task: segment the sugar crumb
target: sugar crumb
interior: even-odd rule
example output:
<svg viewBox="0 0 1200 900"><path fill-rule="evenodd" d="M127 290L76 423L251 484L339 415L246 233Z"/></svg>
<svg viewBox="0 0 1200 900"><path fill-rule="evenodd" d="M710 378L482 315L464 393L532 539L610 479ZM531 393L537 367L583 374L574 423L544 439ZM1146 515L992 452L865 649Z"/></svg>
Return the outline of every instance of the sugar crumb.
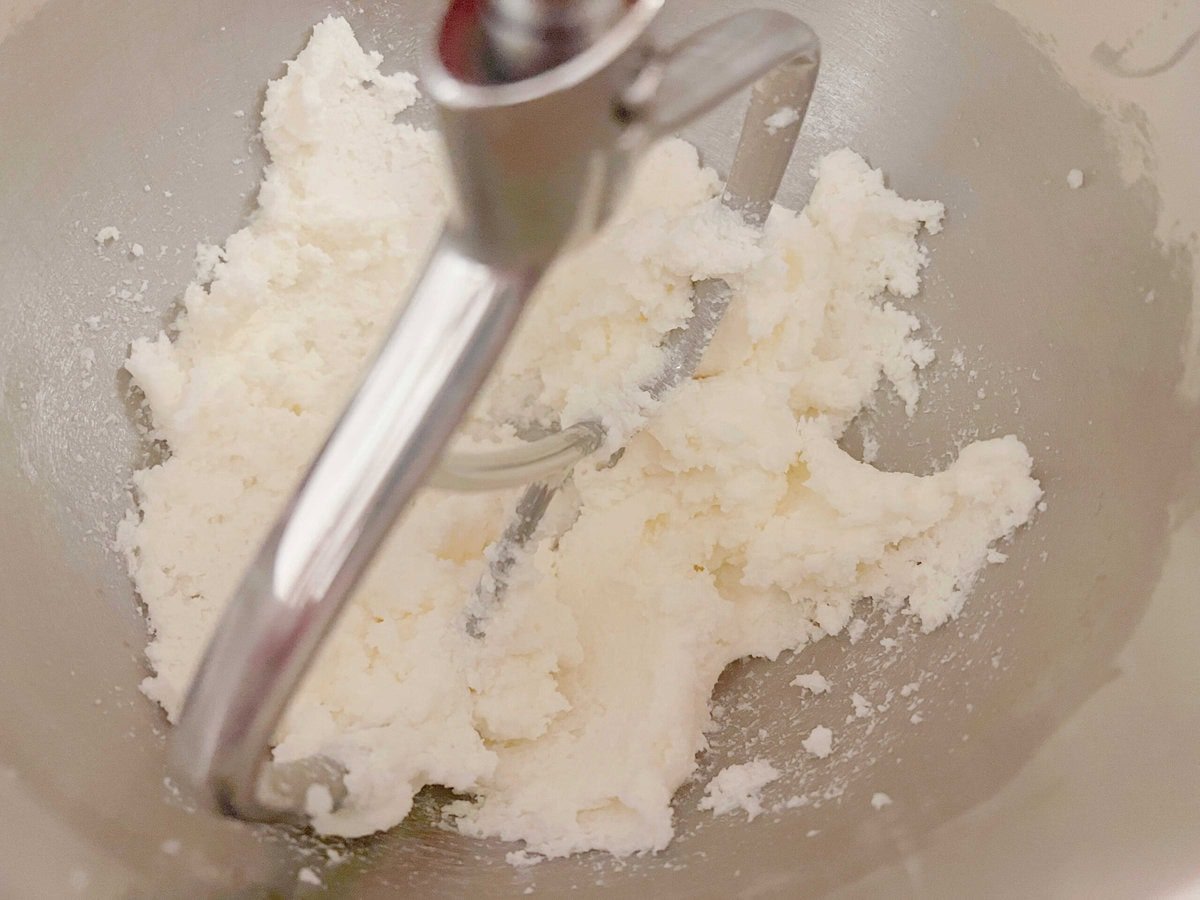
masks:
<svg viewBox="0 0 1200 900"><path fill-rule="evenodd" d="M722 815L740 809L747 813L747 821L751 821L763 812L761 793L765 786L778 778L780 774L769 761L760 758L748 763L729 766L723 769L708 783L698 808L702 810L711 810L714 815Z"/></svg>
<svg viewBox="0 0 1200 900"><path fill-rule="evenodd" d="M854 693L851 697L851 701L855 717L862 718L870 716L874 711L872 704L865 699L860 693Z"/></svg>
<svg viewBox="0 0 1200 900"><path fill-rule="evenodd" d="M544 861L544 857L537 854L531 853L525 849L514 851L506 853L505 858L507 864L514 867L525 867L532 866Z"/></svg>
<svg viewBox="0 0 1200 900"><path fill-rule="evenodd" d="M802 745L808 753L820 759L824 759L830 755L832 748L832 731L827 727L818 725L812 729L808 736L802 741Z"/></svg>
<svg viewBox="0 0 1200 900"><path fill-rule="evenodd" d="M877 460L880 448L879 441L872 432L864 432L862 438L862 462L872 464Z"/></svg>
<svg viewBox="0 0 1200 900"><path fill-rule="evenodd" d="M782 129L794 124L800 120L800 113L793 107L784 106L777 109L764 120L764 124L769 134L773 134Z"/></svg>
<svg viewBox="0 0 1200 900"><path fill-rule="evenodd" d="M818 671L815 670L809 673L798 675L791 681L791 685L806 689L814 694L818 694L827 693L830 689L830 684L826 678Z"/></svg>
<svg viewBox="0 0 1200 900"><path fill-rule="evenodd" d="M302 883L314 886L322 886L322 881L318 874L310 867L302 867L297 874L297 880Z"/></svg>

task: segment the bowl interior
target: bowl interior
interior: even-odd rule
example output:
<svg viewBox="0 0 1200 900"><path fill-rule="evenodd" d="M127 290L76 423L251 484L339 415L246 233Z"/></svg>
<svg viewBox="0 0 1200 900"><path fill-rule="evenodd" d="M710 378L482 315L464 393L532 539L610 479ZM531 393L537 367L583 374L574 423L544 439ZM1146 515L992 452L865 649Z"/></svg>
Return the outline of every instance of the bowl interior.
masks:
<svg viewBox="0 0 1200 900"><path fill-rule="evenodd" d="M317 866L326 884L357 897L388 896L401 887L435 894L653 890L657 896L812 894L858 884L862 891L939 888L951 893L961 877L1015 891L1055 869L1055 857L1019 838L1038 805L1058 815L1059 838L1079 835L1081 859L1135 839L1150 850L1129 860L1166 884L1194 863L1169 848L1196 846L1200 787L1178 754L1159 753L1153 772L1135 770L1112 816L1089 816L1129 745L1120 735L1075 735L1079 712L1100 698L1116 732L1162 715L1193 747L1200 721L1182 694L1120 699L1107 694L1127 642L1151 660L1188 632L1173 615L1189 588L1172 561L1200 546L1200 533L1179 536L1196 504L1197 415L1177 393L1192 300L1191 260L1155 241L1158 193L1148 180L1127 184L1105 119L1071 88L1007 15L982 2L937 4L779 1L817 29L826 53L820 84L781 200L801 206L811 186L810 161L847 144L884 169L902 195L945 200L949 214L921 295L909 303L940 350L918 415L910 420L884 398L870 417L884 468L932 471L972 437L1018 433L1033 452L1049 509L1010 546L1010 563L989 570L957 623L921 640L875 617L867 641L828 640L792 658L738 663L720 681L717 700L732 711L677 801L678 840L662 855L619 862L590 856L513 870L502 845L477 842L431 826L436 792L397 830L348 845L350 859L326 868L324 846L308 836L197 815L164 771L165 718L138 693L146 631L110 537L129 503L124 484L146 451L121 367L130 341L166 324L190 275L195 244L225 239L250 211L264 153L254 138L263 87L303 45L312 24L330 12L342 13L393 68L413 69L440 2L391 0L366 6L321 0L175 2L53 0L0 43L0 510L0 796L12 812L0 827L0 886L31 895L82 883L100 891L234 894L293 889L300 866ZM835 794L818 806L767 814L750 823L695 810L706 776L752 752L796 763L768 792L768 802L829 785ZM851 691L891 705L873 724L848 723L838 732L846 749L820 766L804 765L800 741L817 722L844 720ZM686 133L719 170L730 159L742 109L733 102ZM692 0L667 7L663 34L680 34L748 3ZM993 840L968 869L949 832L981 819ZM1059 747L1042 790L1012 798L1011 783L1049 748ZM147 248L142 259L98 251L92 236L108 224ZM839 683L833 696L801 698L789 680L816 667ZM1092 769L1094 787L1064 791L1073 762ZM1176 663L1164 684L1196 684L1195 664ZM1087 173L1085 190L1069 190L1065 174L1075 167ZM877 790L896 802L877 814L868 802ZM879 648L881 636L901 640L900 655ZM920 680L919 693L901 699L900 686Z"/></svg>

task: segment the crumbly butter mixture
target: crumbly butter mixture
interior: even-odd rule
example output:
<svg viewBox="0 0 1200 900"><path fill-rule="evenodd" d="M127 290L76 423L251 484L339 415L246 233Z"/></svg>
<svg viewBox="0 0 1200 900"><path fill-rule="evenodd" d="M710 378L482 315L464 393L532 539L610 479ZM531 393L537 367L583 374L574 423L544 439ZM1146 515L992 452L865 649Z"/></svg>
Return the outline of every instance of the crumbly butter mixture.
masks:
<svg viewBox="0 0 1200 900"><path fill-rule="evenodd" d="M916 237L940 227L941 204L903 200L857 154L841 150L818 162L816 187L805 211L775 210L761 239L720 211L718 179L681 140L652 149L614 226L557 268L529 311L517 339L465 429L464 444L503 440L517 420L560 410L563 423L597 415L637 430L616 467L580 466L480 640L466 635L463 611L513 503L513 494L457 495L427 490L393 532L277 732L276 760L331 756L347 768L348 802L332 811L324 792L310 792L316 828L357 836L398 824L426 783L469 794L446 812L468 834L524 841L529 850L552 856L597 848L620 854L664 848L673 836L671 799L705 746L709 694L723 668L743 655L771 656L843 630L863 597L907 614L929 631L956 615L995 543L1027 520L1040 494L1025 447L1013 436L973 443L946 470L926 477L877 470L840 450L838 437L884 382L915 410L919 369L933 359L913 317L892 302L915 294L926 255ZM311 43L267 91L261 134L271 157L252 219L211 258L209 277L188 287L176 334L136 342L128 362L171 456L137 475L138 504L120 533L153 630L145 691L175 718L200 653L239 576L379 341L447 206L437 138L398 117L418 97L412 75L381 75L379 55L362 51L345 20L332 18L316 26ZM736 297L697 375L655 409L635 388L657 365L656 340L687 318L692 279L726 277Z"/></svg>

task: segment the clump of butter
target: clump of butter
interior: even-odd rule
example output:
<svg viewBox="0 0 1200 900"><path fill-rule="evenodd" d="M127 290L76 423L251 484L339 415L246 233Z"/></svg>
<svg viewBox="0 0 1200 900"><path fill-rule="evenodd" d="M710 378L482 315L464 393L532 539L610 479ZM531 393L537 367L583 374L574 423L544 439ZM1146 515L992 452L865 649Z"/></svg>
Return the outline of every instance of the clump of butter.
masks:
<svg viewBox="0 0 1200 900"><path fill-rule="evenodd" d="M275 756L283 762L321 753L346 766L349 795L341 809L314 804L318 830L358 836L398 824L422 786L436 782L472 796L447 810L462 832L518 840L547 857L600 848L618 855L663 848L673 837L671 795L694 770L715 680L729 663L748 654L770 657L846 628L856 603L869 597L934 628L956 615L995 543L1027 520L1041 495L1025 447L1013 436L971 444L948 469L929 476L882 472L849 456L837 444L846 427L885 382L913 412L919 400L918 371L934 354L917 336L918 321L893 301L915 294L926 258L917 234L940 228L941 204L903 200L857 154L839 150L816 165L817 185L804 212L776 209L761 240L719 209L719 180L683 141L667 141L648 154L614 227L554 271L460 440L485 444L516 419L562 411L563 421L598 416L632 436L616 467L580 466L480 640L464 631L464 607L511 506L512 496L425 493L395 530L279 728ZM379 55L362 51L345 20L330 18L267 94L262 135L271 157L252 219L211 258L210 279L189 286L177 334L136 342L128 362L171 456L137 475L138 504L120 533L153 633L145 692L175 717L203 647L243 568L376 347L447 206L437 138L397 118L418 96L411 75L381 75ZM696 377L654 409L635 388L658 365L657 340L688 317L690 282L712 275L727 278L736 297Z"/></svg>

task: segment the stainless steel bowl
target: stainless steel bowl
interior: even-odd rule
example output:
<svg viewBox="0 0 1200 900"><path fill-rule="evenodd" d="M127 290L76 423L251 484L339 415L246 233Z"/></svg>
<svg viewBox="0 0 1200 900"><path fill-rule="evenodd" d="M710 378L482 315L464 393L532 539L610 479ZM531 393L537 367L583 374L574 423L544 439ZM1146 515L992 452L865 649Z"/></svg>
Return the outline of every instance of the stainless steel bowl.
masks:
<svg viewBox="0 0 1200 900"><path fill-rule="evenodd" d="M431 827L432 792L401 828L340 847L350 858L333 866L313 837L194 814L164 772L164 717L138 693L145 629L110 537L128 503L121 486L145 452L120 368L130 340L166 323L190 271L194 243L225 238L249 211L263 153L253 139L262 87L301 46L313 21L339 11L396 67L410 68L439 3L418 0L357 4L317 1L0 0L0 724L0 896L249 896L315 889L296 879L306 865L340 896L560 893L675 896L919 895L1108 896L1160 893L1200 884L1200 700L1200 594L1200 373L1193 260L1200 177L1192 162L1200 136L1199 63L1191 4L1004 0L1007 12L984 2L785 2L819 31L826 51L822 81L783 200L799 205L811 184L803 161L848 143L885 168L902 194L945 199L951 214L915 312L936 326L943 358L932 371L922 415L910 420L884 406L875 415L883 465L930 470L970 434L1020 433L1034 452L1049 508L1013 545L1009 564L990 570L958 622L894 656L871 642L825 642L796 658L736 665L717 689L731 716L676 805L680 836L664 854L620 863L592 856L515 869L504 863L504 848ZM846 726L849 754L773 788L772 801L824 783L845 785L838 799L745 821L695 811L704 775L754 752L786 759L814 723L846 715L850 690L882 697L923 673L920 724L896 701L871 732ZM740 113L735 104L688 135L720 169L729 159ZM675 0L663 25L678 32L749 2ZM790 678L816 667L839 680L837 695L799 701ZM112 223L146 248L142 259L96 248L95 231ZM868 801L879 790L895 802L879 812ZM1071 168L1085 172L1083 189L1066 187ZM971 361L961 370L948 362L956 347Z"/></svg>

